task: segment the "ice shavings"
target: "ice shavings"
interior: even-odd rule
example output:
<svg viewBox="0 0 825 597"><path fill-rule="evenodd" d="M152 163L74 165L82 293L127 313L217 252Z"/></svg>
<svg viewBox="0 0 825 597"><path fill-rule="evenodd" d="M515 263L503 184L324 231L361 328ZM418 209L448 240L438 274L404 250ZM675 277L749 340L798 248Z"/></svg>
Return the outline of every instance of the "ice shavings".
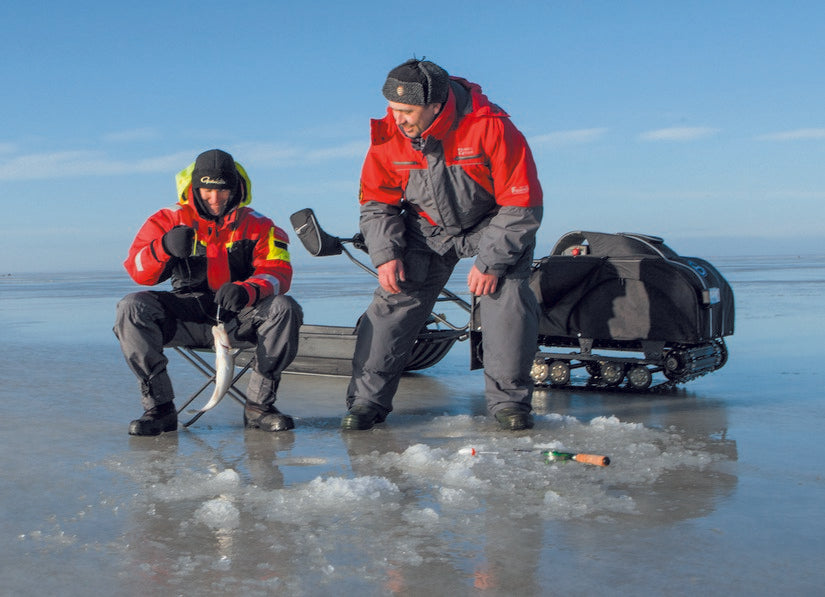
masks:
<svg viewBox="0 0 825 597"><path fill-rule="evenodd" d="M324 447L306 447L306 459L318 454L345 465L329 466L324 474L307 480L294 473L294 467L279 467L280 458L233 460L248 469L220 468L212 457L198 461L178 454L163 462L147 451L143 465L115 464L141 480L146 508L159 523L151 540L175 545L180 557L175 577L211 576L219 586L243 585L245 589L267 587L298 594L308 586L287 572L298 565L321 572L324 584L355 573L365 583L375 582L399 567L417 568L442 561L448 552L476 548L494 539L496 545L520 545L525 531L540 533L547 523L571 520L610 524L654 525L666 520L694 518L710 508L723 478L708 470L715 461L728 457L727 442L709 436L692 437L674 428L652 428L607 416L586 421L553 413L536 416L536 428L524 433L501 433L485 416L436 416L422 433L408 423L367 434L334 438ZM545 462L542 449L609 455L611 464L603 467L568 461ZM237 566L253 553L268 562L266 569L241 572ZM187 554L187 545L204 545L207 540L213 547ZM336 456L328 447L341 439L345 450ZM286 485L260 482L268 473ZM288 464L298 461L287 455L283 461Z"/></svg>
<svg viewBox="0 0 825 597"><path fill-rule="evenodd" d="M235 494L241 489L240 477L237 472L231 469L227 469L216 473L208 473L193 471L184 471L172 478L167 483L157 483L152 485L147 492L149 496L162 501L185 500L216 496L223 494Z"/></svg>
<svg viewBox="0 0 825 597"><path fill-rule="evenodd" d="M440 487L436 494L436 498L441 506L446 509L452 508L456 508L464 510L476 510L480 507L480 503L476 496L470 491L449 487Z"/></svg>
<svg viewBox="0 0 825 597"><path fill-rule="evenodd" d="M458 430L467 429L468 417L438 417L435 423L449 441L437 447L416 443L399 452L372 452L356 458L359 469L377 469L395 482L402 492L415 490L426 507L469 513L491 502L510 501L513 516L537 515L547 519L564 519L592 516L644 514L634 498L634 487L650 487L665 474L675 471L695 471L699 474L720 456L707 451L704 443L685 439L675 430L650 429L639 423L626 423L613 416L597 417L587 423L566 415L551 414L537 417L537 426L529 435L479 434L478 428L462 437ZM546 462L541 450L555 450L606 455L613 461L609 467L599 467L573 462Z"/></svg>
<svg viewBox="0 0 825 597"><path fill-rule="evenodd" d="M396 509L399 492L398 487L386 478L371 475L355 477L351 479L334 477L328 478L317 477L306 484L272 491L258 490L250 491L250 497L258 512L270 520L296 524L303 524L314 519L341 516L354 516L384 509Z"/></svg>
<svg viewBox="0 0 825 597"><path fill-rule="evenodd" d="M413 509L402 512L402 518L409 524L420 526L428 526L438 524L440 517L438 513L431 508Z"/></svg>
<svg viewBox="0 0 825 597"><path fill-rule="evenodd" d="M240 521L240 513L237 507L225 496L221 496L203 503L195 512L194 519L200 522L215 530L228 530L238 528Z"/></svg>
<svg viewBox="0 0 825 597"><path fill-rule="evenodd" d="M424 528L429 520L448 527L498 503L507 503L511 517L537 516L547 520L648 514L655 505L655 484L670 473L701 475L716 460L726 457L713 448L714 438L691 439L673 428L657 429L611 416L600 416L586 422L563 414L550 413L536 416L536 427L528 433L506 434L490 428L486 417L462 415L436 417L420 440L405 446L402 440L394 451L380 437L361 436L348 445L351 471L341 470L341 476L322 476L276 489L244 481L235 470L213 467L207 472L179 468L173 475L158 473L144 489L149 510L158 503L194 502L194 506L182 503L180 511L190 510L188 520L216 530L238 528L246 514L258 524L279 523L298 526L324 520L341 526L363 520L402 516L406 522L416 521ZM608 455L612 462L607 468L572 462L545 462L542 449Z"/></svg>
<svg viewBox="0 0 825 597"><path fill-rule="evenodd" d="M368 458L375 465L384 470L400 470L410 477L421 477L427 479L435 477L441 480L441 485L478 490L482 489L487 483L474 475L471 467L467 466L466 461L454 459L451 453L439 448L432 448L423 444L414 444L401 453L388 453L382 454L374 453Z"/></svg>

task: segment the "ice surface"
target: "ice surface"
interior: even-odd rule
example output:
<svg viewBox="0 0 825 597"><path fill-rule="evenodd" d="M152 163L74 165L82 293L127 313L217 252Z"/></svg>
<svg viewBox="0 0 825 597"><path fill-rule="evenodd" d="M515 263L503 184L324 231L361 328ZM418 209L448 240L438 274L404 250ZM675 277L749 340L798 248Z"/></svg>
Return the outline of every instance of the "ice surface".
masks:
<svg viewBox="0 0 825 597"><path fill-rule="evenodd" d="M242 428L239 406L227 399L188 429L154 438L131 438L125 433L129 420L140 413L136 387L111 334L114 303L133 286L119 274L32 276L0 279L0 325L9 348L0 359L0 450L4 589L9 595L48 594L156 595L497 594L818 594L825 577L818 564L823 554L823 468L820 340L825 329L825 259L758 261L733 259L717 263L732 282L737 299L737 332L729 341L731 360L725 367L674 392L643 395L580 390L535 393L536 428L519 433L502 433L485 414L481 373L468 371L467 343L458 344L441 364L404 379L388 422L369 432L340 432L346 378L293 375L284 377L279 406L296 417L296 430L276 435ZM297 280L294 294L305 306L309 323L352 324L374 283L360 274L341 283L343 273L336 270L336 292L329 292L329 278ZM611 457L607 468L568 461L545 463L541 450L597 453ZM171 354L170 370L179 395L201 383L198 374Z"/></svg>

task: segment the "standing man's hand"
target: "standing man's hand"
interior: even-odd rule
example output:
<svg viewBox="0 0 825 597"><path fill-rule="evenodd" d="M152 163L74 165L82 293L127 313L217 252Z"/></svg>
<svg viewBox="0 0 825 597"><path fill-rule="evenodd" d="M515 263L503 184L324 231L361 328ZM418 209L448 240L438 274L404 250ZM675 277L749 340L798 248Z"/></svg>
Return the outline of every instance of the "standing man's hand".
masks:
<svg viewBox="0 0 825 597"><path fill-rule="evenodd" d="M468 286L470 293L476 296L480 296L495 293L498 283L498 276L482 273L473 265L468 275Z"/></svg>
<svg viewBox="0 0 825 597"><path fill-rule="evenodd" d="M378 280L381 287L388 292L395 294L401 292L398 282L406 281L403 263L400 259L393 259L377 267L378 276Z"/></svg>

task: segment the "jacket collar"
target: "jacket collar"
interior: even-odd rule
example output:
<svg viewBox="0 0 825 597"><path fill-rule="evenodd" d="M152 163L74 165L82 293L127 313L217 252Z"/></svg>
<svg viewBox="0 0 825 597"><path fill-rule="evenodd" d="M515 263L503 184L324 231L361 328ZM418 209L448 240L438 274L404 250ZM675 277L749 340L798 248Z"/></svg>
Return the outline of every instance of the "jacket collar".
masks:
<svg viewBox="0 0 825 597"><path fill-rule="evenodd" d="M179 204L182 208L188 212L193 222L199 222L207 225L214 224L219 229L229 226L231 227L236 225L241 207L237 205L221 217L214 217L207 215L201 211L198 206L198 200L195 199L193 190L190 185L185 191L183 199Z"/></svg>
<svg viewBox="0 0 825 597"><path fill-rule="evenodd" d="M451 88L441 111L431 124L421 135L422 143L428 137L432 136L439 140L443 139L449 131L453 128L457 121L456 99L455 94Z"/></svg>

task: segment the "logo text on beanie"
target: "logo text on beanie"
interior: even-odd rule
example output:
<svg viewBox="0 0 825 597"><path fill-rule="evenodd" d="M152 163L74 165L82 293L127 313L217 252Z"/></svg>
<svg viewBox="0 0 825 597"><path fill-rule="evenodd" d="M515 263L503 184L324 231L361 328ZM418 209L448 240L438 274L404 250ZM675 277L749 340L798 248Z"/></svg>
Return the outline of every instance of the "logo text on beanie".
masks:
<svg viewBox="0 0 825 597"><path fill-rule="evenodd" d="M213 178L209 176L204 176L199 180L203 184L216 184L225 185L226 181L222 178Z"/></svg>

